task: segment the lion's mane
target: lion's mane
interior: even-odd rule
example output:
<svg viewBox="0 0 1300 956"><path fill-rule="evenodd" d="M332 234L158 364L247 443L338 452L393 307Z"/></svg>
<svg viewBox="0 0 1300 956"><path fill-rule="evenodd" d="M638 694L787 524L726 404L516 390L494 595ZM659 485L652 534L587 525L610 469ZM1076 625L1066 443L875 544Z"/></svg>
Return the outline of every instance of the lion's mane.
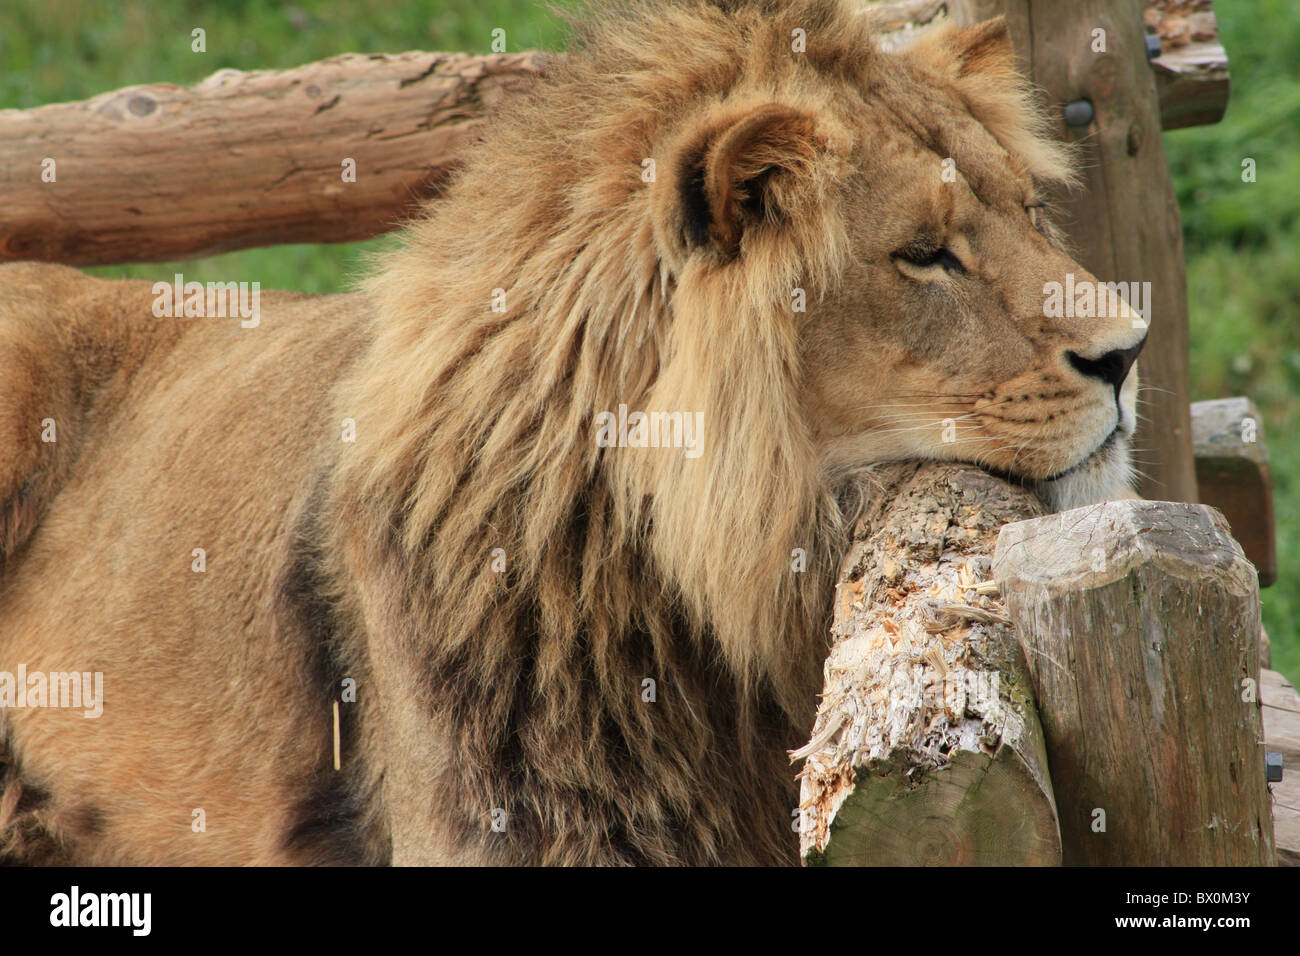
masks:
<svg viewBox="0 0 1300 956"><path fill-rule="evenodd" d="M410 672L408 688L446 748L427 790L458 842L507 863L758 863L793 860L793 775L783 751L800 743L813 714L837 565L857 503L851 476L822 474L798 403L799 357L788 305L795 285L815 296L835 283L846 257L845 223L828 196L851 145L836 90L867 86L880 66L869 19L831 0L790 3L656 3L610 7L582 28L574 51L524 100L496 119L451 188L411 227L369 284L379 315L376 340L341 393L338 415L356 419L359 438L332 474L323 521L341 609L368 638L375 669ZM721 269L704 257L673 261L657 237L678 171L662 167L667 148L734 111L776 97L818 118L820 148L781 198L785 227L747 246L743 261ZM618 408L703 411L705 455L692 461L673 451L597 447L594 417ZM818 38L802 58L788 55L795 28ZM661 157L655 183L642 181L643 159ZM493 808L507 810L506 833L487 827Z"/></svg>

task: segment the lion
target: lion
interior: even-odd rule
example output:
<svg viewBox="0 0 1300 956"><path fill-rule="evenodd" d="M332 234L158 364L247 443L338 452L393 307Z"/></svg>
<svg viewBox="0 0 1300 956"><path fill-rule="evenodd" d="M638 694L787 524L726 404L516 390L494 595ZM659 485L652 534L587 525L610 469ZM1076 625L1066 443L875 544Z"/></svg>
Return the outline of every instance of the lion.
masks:
<svg viewBox="0 0 1300 956"><path fill-rule="evenodd" d="M787 864L797 861L794 776L786 752L806 740L814 714L837 570L876 463L907 458L970 462L1032 486L1059 508L1126 494L1141 328L1127 317L1048 317L1046 283L1093 280L1069 255L1045 214L1045 195L1072 180L1070 160L1017 72L1005 22L935 27L900 53L880 49L871 18L833 0L638 0L586 18L567 57L494 117L444 195L428 203L358 291L331 297L267 293L255 329L228 318L158 318L149 282L96 280L64 266L23 264L0 267L0 670L103 675L102 714L13 702L1 711L0 845L10 861L97 864Z"/></svg>

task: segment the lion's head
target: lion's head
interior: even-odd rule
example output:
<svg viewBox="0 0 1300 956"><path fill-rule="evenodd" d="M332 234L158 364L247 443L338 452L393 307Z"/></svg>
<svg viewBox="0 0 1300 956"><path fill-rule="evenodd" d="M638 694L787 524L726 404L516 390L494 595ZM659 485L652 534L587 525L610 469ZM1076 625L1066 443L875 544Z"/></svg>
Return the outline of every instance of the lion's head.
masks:
<svg viewBox="0 0 1300 956"><path fill-rule="evenodd" d="M661 173L647 198L675 315L695 315L683 355L700 358L688 377L706 379L728 333L715 325L748 326L790 348L762 377L731 378L766 390L788 382L787 403L798 405L801 430L824 475L891 458L967 460L1034 483L1060 508L1088 503L1125 491L1129 476L1127 442L1133 431L1136 376L1128 374L1146 335L1143 321L1118 300L1102 317L1053 317L1045 290L1052 282L1084 289L1095 278L1069 258L1045 213L1047 188L1072 179L1068 155L1047 133L1018 74L1004 20L967 30L941 26L900 56L872 56L861 32L842 24L801 56L780 47L815 15L812 8L796 5L763 30L736 28L737 46L747 50L746 69L724 93L702 97L664 136L656 149Z"/></svg>
<svg viewBox="0 0 1300 956"><path fill-rule="evenodd" d="M1043 215L1043 190L1071 177L1064 150L1049 140L1016 73L1005 24L935 29L903 54L879 51L867 16L833 1L653 2L618 6L583 27L574 55L553 65L529 99L495 120L455 183L412 228L369 287L379 309L375 343L340 403L365 439L346 455L333 482L342 577L360 583L355 609L379 655L410 655L413 706L446 722L455 747L444 772L483 806L509 788L546 825L543 792L577 788L610 798L600 826L627 834L678 833L702 860L716 852L723 803L752 801L812 710L833 584L864 466L895 458L965 459L1041 484L1061 504L1118 491L1127 479L1135 384L1129 370L1144 335L1127 312L1110 319L1045 317L1045 283L1093 280L1062 251ZM720 712L747 741L773 715L750 703L756 690L790 720L776 764L707 785L744 791L691 809L700 762L731 760L735 746L718 742ZM672 673L686 702L671 737L636 697L641 678ZM627 776L646 769L669 804L652 811L628 802ZM786 846L789 827L767 818L745 821L754 845ZM551 859L584 859L574 848Z"/></svg>

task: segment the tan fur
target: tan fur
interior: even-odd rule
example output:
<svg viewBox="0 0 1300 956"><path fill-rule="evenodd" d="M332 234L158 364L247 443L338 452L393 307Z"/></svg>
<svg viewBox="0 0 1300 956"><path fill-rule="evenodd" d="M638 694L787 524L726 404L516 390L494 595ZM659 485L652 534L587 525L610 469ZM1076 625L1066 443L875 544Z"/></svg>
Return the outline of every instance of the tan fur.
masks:
<svg viewBox="0 0 1300 956"><path fill-rule="evenodd" d="M1087 473L1100 494L1121 492L1127 456L1100 448L1119 418L1113 389L1072 369L1067 350L1093 358L1141 339L1128 321L1043 319L1042 283L1085 273L1030 221L1039 188L1070 176L1014 72L1004 24L934 31L904 55L876 52L868 19L830 1L705 3L655 1L616 6L581 29L577 52L496 120L451 189L411 225L360 294L342 297L265 296L257 330L223 319L153 319L147 283L104 283L52 265L0 267L0 670L104 670L106 707L98 721L60 709L0 710L0 844L15 859L118 863L774 863L795 859L793 774L783 751L802 742L813 713L835 572L872 463L905 456L976 461L1035 482ZM597 446L596 417L618 409L703 412L702 450ZM913 265L895 255L929 235L961 258L965 275ZM357 681L357 703L343 703L343 772L330 770L330 710L345 677ZM60 422L56 446L39 443L41 419ZM807 52L790 52L793 29L807 31ZM208 571L189 569L196 547L207 549ZM339 440L343 419L356 421L356 443ZM940 178L945 157L955 158L957 183ZM207 833L191 831L193 809L205 810Z"/></svg>

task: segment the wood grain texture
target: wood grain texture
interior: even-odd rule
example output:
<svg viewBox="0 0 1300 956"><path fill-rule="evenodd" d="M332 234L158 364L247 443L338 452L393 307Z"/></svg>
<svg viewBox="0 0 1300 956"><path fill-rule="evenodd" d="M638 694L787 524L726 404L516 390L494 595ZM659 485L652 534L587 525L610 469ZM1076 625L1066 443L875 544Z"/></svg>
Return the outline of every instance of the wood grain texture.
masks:
<svg viewBox="0 0 1300 956"><path fill-rule="evenodd" d="M1277 579L1277 561L1271 475L1268 452L1262 429L1262 420L1253 402L1247 398L1235 397L1191 404L1191 413L1195 468L1201 500L1223 513L1247 557L1257 568L1261 588L1272 585Z"/></svg>
<svg viewBox="0 0 1300 956"><path fill-rule="evenodd" d="M1261 678L1261 697L1266 750L1282 754L1284 764L1283 780L1270 786L1279 866L1300 866L1300 698L1294 685L1280 673L1264 669Z"/></svg>
<svg viewBox="0 0 1300 956"><path fill-rule="evenodd" d="M0 217L0 260L25 259L89 265L199 257L245 247L298 242L340 242L368 238L393 229L425 197L433 194L475 136L488 107L530 83L543 67L540 53L483 56L411 52L393 55L345 55L283 71L220 71L193 88L164 84L124 88L86 101L0 112L0 194L6 198ZM355 182L344 181L344 159L355 161ZM42 180L43 162L53 159L55 182Z"/></svg>
<svg viewBox="0 0 1300 956"><path fill-rule="evenodd" d="M1005 526L1000 534L992 569L1026 651L1059 809L1064 863L1092 865L1272 865L1275 859L1258 690L1260 610L1256 575L1219 513L1208 507L1169 502L1117 501Z"/></svg>

